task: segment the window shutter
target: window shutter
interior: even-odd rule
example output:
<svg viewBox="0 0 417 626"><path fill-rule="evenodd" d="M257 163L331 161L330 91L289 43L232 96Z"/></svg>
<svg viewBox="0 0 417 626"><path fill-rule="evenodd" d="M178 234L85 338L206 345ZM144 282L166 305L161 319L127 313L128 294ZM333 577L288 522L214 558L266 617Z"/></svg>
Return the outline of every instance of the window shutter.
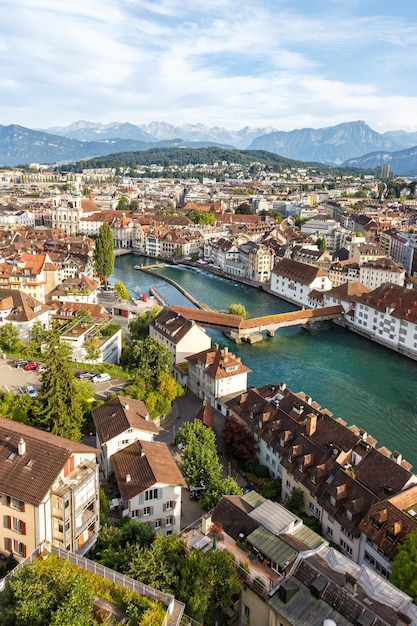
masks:
<svg viewBox="0 0 417 626"><path fill-rule="evenodd" d="M24 512L25 512L25 502L22 502L22 507L21 511Z"/></svg>
<svg viewBox="0 0 417 626"><path fill-rule="evenodd" d="M149 507L150 509L150 515L153 515L154 513L154 507L153 506Z"/></svg>
<svg viewBox="0 0 417 626"><path fill-rule="evenodd" d="M6 548L11 554L12 550L12 539L10 538L6 538L6 544L7 548Z"/></svg>
<svg viewBox="0 0 417 626"><path fill-rule="evenodd" d="M143 509L139 509L138 512L138 517L141 518L143 517Z"/></svg>
<svg viewBox="0 0 417 626"><path fill-rule="evenodd" d="M12 520L11 516L7 516L7 528L10 529L12 528Z"/></svg>
<svg viewBox="0 0 417 626"><path fill-rule="evenodd" d="M10 507L11 505L11 497L9 496L7 496L7 506Z"/></svg>
<svg viewBox="0 0 417 626"><path fill-rule="evenodd" d="M27 555L27 548L25 544L22 544L23 549L22 551L22 555L25 559Z"/></svg>
<svg viewBox="0 0 417 626"><path fill-rule="evenodd" d="M163 511L165 512L167 509L167 505L166 501L163 505Z"/></svg>
<svg viewBox="0 0 417 626"><path fill-rule="evenodd" d="M22 522L22 534L25 535L26 535L26 522Z"/></svg>
<svg viewBox="0 0 417 626"><path fill-rule="evenodd" d="M144 502L144 494L143 492L139 494L139 504L143 504Z"/></svg>

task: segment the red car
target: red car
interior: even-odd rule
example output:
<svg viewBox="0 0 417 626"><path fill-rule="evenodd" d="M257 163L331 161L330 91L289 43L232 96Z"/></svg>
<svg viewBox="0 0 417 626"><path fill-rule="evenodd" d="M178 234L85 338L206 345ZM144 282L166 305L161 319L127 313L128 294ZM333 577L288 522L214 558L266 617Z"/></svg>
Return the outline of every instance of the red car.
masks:
<svg viewBox="0 0 417 626"><path fill-rule="evenodd" d="M34 370L38 368L41 364L40 362L29 361L25 366L24 369L27 370Z"/></svg>

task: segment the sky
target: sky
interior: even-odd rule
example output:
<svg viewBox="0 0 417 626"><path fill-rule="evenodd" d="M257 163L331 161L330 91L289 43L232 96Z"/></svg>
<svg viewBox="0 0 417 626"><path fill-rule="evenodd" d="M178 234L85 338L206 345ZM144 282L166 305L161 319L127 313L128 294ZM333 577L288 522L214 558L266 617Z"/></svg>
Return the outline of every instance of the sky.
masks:
<svg viewBox="0 0 417 626"><path fill-rule="evenodd" d="M0 0L0 125L17 124L31 128L66 126L78 120L106 123L127 122L140 125L155 121L178 125L199 123L235 130L248 126L289 131L298 128L319 128L362 119L376 131L398 130L417 131L417 14L410 0L194 0Z"/></svg>

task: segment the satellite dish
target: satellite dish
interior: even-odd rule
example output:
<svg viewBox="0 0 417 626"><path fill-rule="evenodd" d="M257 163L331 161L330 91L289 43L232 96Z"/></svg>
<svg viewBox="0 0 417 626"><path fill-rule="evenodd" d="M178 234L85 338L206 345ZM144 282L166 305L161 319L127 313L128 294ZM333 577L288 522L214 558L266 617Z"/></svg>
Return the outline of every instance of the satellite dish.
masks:
<svg viewBox="0 0 417 626"><path fill-rule="evenodd" d="M337 626L337 624L331 619L325 619L323 622L323 626Z"/></svg>

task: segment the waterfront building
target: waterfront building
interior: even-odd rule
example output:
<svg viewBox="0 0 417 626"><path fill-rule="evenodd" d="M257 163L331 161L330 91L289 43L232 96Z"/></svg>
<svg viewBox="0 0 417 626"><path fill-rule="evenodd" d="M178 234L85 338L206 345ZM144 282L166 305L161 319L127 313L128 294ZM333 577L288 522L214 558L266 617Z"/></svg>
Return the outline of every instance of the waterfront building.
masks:
<svg viewBox="0 0 417 626"><path fill-rule="evenodd" d="M409 289L389 283L385 283L376 289L361 296L354 296L355 308L351 315L345 315L344 319L350 329L409 357L417 360L417 290Z"/></svg>
<svg viewBox="0 0 417 626"><path fill-rule="evenodd" d="M203 328L193 321L189 320L168 308L166 308L157 316L149 328L149 335L163 344L171 353L174 366L185 363L187 357L199 352L209 349L211 345L211 340Z"/></svg>
<svg viewBox="0 0 417 626"><path fill-rule="evenodd" d="M239 259L245 269L245 277L255 283L260 283L269 282L272 268L274 264L275 256L273 249L264 245L253 242L248 242L246 243L242 243L239 248Z"/></svg>
<svg viewBox="0 0 417 626"><path fill-rule="evenodd" d="M404 268L388 257L383 257L376 260L369 261L362 264L359 269L359 282L360 282L371 289L375 289L384 283L390 283L398 285L404 285L405 277L405 272Z"/></svg>
<svg viewBox="0 0 417 626"><path fill-rule="evenodd" d="M186 358L189 364L187 386L197 397L208 402L213 408L225 414L226 410L221 400L228 396L236 395L247 389L247 375L250 370L242 364L241 359L230 352L227 347L220 349L216 343L215 346Z"/></svg>
<svg viewBox="0 0 417 626"><path fill-rule="evenodd" d="M411 473L411 465L397 453L392 454L384 448L380 450L376 449L377 440L355 425L348 427L342 418L333 419L332 414L302 392L295 393L287 389L285 382L278 385L265 385L259 388L251 388L227 402L228 415L238 420L252 435L258 445L257 457L260 463L268 467L271 475L282 477L282 500L288 500L294 487L303 492L303 511L319 519L324 537L337 544L342 552L360 565L366 559L366 533L361 532L360 524L372 506L398 494L406 494L417 482L417 476ZM410 499L417 503L416 489L412 490Z"/></svg>
<svg viewBox="0 0 417 626"><path fill-rule="evenodd" d="M99 490L98 467L96 460L99 450L11 420L0 418L0 514L3 521L0 528L0 550L11 553L20 561L46 543L83 555L95 544L99 529Z"/></svg>
<svg viewBox="0 0 417 626"><path fill-rule="evenodd" d="M314 290L321 292L331 289L332 285L328 275L321 269L314 266L298 262L291 259L281 259L274 267L271 273L271 292L285 300L308 307L310 302L309 297L310 292Z"/></svg>

